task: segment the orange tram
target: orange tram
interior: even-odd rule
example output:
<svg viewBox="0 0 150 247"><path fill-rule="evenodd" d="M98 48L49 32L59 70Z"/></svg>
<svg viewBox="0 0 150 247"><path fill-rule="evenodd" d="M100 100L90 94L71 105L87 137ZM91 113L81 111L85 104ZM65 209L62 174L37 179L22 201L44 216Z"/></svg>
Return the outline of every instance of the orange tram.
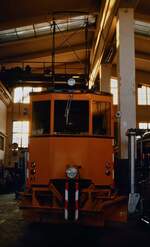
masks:
<svg viewBox="0 0 150 247"><path fill-rule="evenodd" d="M29 158L27 166L26 191L21 193L20 207L23 211L24 218L38 222L38 221L54 223L67 223L72 222L85 225L94 226L103 226L105 222L112 221L119 221L123 222L127 220L127 202L125 197L117 194L115 189L114 178L114 156L113 147L114 143L113 122L114 122L113 115L112 94L89 91L72 91L55 90L51 91L45 91L38 93L32 93L30 106L31 110L29 148Z"/></svg>

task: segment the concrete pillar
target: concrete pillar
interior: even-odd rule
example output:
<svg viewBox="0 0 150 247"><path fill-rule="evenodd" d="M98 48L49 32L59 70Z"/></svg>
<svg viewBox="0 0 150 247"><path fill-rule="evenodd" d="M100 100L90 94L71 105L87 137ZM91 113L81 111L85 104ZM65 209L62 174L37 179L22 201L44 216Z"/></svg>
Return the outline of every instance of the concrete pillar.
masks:
<svg viewBox="0 0 150 247"><path fill-rule="evenodd" d="M110 64L101 64L100 67L100 74L99 72L100 76L100 90L106 92L110 92L110 87L111 71L112 65Z"/></svg>
<svg viewBox="0 0 150 247"><path fill-rule="evenodd" d="M118 61L117 68L118 72L119 98L119 110L121 114L120 121L120 159L127 159L128 155L128 140L126 134L127 129L132 128L136 128L136 97L135 74L135 56L134 33L134 9L130 8L120 8L118 13L117 34Z"/></svg>

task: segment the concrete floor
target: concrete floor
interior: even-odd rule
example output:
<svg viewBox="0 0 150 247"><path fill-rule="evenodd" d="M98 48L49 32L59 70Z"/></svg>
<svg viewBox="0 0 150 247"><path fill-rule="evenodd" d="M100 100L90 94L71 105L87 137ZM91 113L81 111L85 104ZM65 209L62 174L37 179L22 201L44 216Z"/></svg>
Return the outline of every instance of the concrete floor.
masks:
<svg viewBox="0 0 150 247"><path fill-rule="evenodd" d="M56 225L54 226L46 224L29 224L24 221L18 208L16 202L14 198L14 194L7 195L0 195L0 247L40 247L38 246L47 247L67 246L76 247L74 246L108 247L143 246L150 246L150 228L142 225L138 225L134 222L130 222L126 224L112 224L111 226L100 229L96 229L84 227Z"/></svg>

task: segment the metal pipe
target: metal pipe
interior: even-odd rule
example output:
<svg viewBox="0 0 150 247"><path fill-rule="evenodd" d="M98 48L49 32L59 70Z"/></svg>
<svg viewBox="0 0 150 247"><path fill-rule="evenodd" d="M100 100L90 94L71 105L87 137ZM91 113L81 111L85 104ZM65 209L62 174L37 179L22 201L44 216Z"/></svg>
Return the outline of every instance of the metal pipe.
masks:
<svg viewBox="0 0 150 247"><path fill-rule="evenodd" d="M130 164L131 174L131 193L135 193L135 140L136 136L134 135L130 135L130 142L131 158Z"/></svg>
<svg viewBox="0 0 150 247"><path fill-rule="evenodd" d="M52 81L54 84L55 80L55 39L56 25L54 18L53 21L53 25L52 40Z"/></svg>
<svg viewBox="0 0 150 247"><path fill-rule="evenodd" d="M88 65L88 19L87 17L85 24L85 70L84 68L85 72L85 79L87 83L88 80L88 74L89 70Z"/></svg>
<svg viewBox="0 0 150 247"><path fill-rule="evenodd" d="M138 193L136 193L135 182L135 176L136 158L136 138L137 130L135 129L129 129L127 133L128 139L128 154L130 169L130 187L131 185L130 191L128 205L128 209L129 213L135 213L136 208L140 199L140 194Z"/></svg>

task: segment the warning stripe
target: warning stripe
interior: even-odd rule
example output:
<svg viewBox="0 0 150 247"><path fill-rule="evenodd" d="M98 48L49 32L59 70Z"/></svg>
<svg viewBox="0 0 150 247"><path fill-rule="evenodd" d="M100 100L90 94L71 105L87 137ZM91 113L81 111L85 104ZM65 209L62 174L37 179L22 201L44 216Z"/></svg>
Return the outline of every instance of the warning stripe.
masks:
<svg viewBox="0 0 150 247"><path fill-rule="evenodd" d="M78 176L76 177L75 188L75 220L78 220L79 216L79 185Z"/></svg>
<svg viewBox="0 0 150 247"><path fill-rule="evenodd" d="M66 177L65 190L65 196L64 211L64 216L65 220L68 220L69 218L69 213L68 209L69 201L69 184L68 177ZM75 221L78 220L79 216L79 183L78 176L76 177L75 186L75 198L74 196L75 200Z"/></svg>
<svg viewBox="0 0 150 247"><path fill-rule="evenodd" d="M69 187L68 178L66 178L65 189L65 201L64 210L64 214L65 220L68 220L68 193Z"/></svg>

